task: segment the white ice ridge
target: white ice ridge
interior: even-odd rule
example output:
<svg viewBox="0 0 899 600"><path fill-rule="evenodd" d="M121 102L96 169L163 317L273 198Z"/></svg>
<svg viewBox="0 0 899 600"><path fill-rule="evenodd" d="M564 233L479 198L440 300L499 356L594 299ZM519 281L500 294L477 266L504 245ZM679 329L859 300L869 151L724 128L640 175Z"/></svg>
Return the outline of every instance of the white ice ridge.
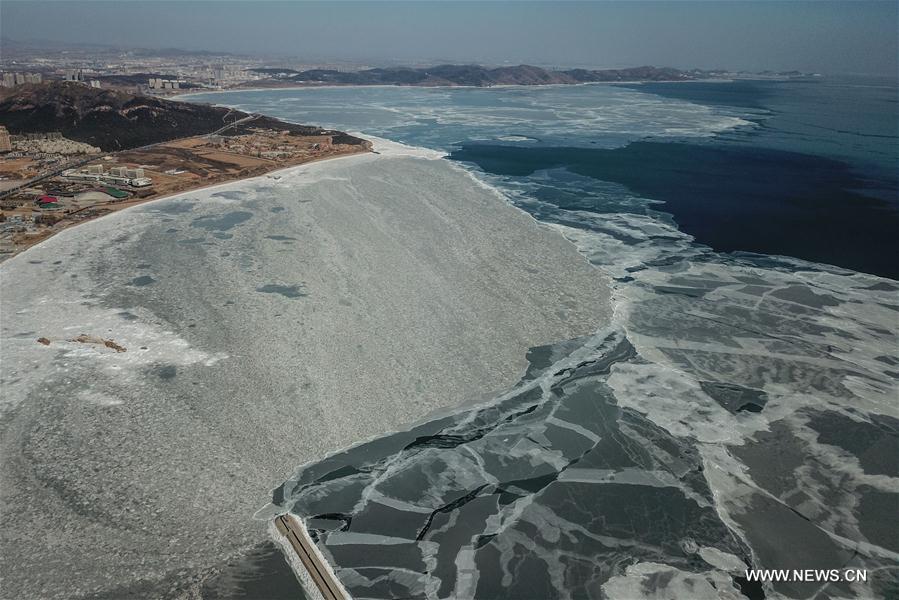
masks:
<svg viewBox="0 0 899 600"><path fill-rule="evenodd" d="M353 135L366 139L372 142L374 151L385 157L394 157L398 156L430 159L434 160L446 157L447 153L427 148L410 145L395 141L359 132L354 132Z"/></svg>

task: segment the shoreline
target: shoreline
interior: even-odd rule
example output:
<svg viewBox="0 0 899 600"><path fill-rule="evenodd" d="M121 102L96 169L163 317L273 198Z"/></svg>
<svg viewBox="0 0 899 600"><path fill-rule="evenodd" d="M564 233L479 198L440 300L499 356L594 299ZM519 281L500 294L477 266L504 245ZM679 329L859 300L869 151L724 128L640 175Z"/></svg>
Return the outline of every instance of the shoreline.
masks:
<svg viewBox="0 0 899 600"><path fill-rule="evenodd" d="M372 147L370 140L364 140L368 144L362 147L366 150L340 152L325 156L316 157L291 165L280 165L269 171L236 177L222 181L212 182L197 186L175 191L156 197L99 204L83 208L79 210L99 208L107 209L108 212L67 224L59 229L55 229L45 236L32 236L38 239L15 252L0 255L0 265L8 262L64 232L76 228L81 225L95 221L139 206L143 206L154 202L174 198L180 195L209 189L241 181L251 180L257 177L266 177L276 173L288 171L293 168L315 163L371 153Z"/></svg>

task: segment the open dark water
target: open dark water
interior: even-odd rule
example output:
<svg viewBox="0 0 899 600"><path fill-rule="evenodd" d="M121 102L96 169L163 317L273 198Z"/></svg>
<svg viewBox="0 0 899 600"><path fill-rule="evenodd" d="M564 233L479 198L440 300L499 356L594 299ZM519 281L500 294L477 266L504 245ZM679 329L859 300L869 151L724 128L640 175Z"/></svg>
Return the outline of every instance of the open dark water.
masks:
<svg viewBox="0 0 899 600"><path fill-rule="evenodd" d="M899 139L896 124L896 87L861 87L864 83L782 82L743 82L723 83L645 84L633 89L706 104L740 106L768 112L755 118L761 126L708 139L690 141L637 141L612 149L549 146L525 147L468 142L450 155L455 160L473 163L490 174L521 177L558 168L600 181L619 183L640 196L664 202L658 209L672 214L680 230L721 252L741 251L790 256L899 279ZM806 103L786 104L792 94L807 94Z"/></svg>
<svg viewBox="0 0 899 600"><path fill-rule="evenodd" d="M867 188L880 195L891 181L872 181L854 172L849 164L829 158L750 146L647 142L634 142L620 149L544 148L511 148L484 144L466 146L451 155L453 159L473 163L489 173L507 176L527 176L539 171L557 168L598 180L620 183L641 196L665 201L659 209L671 212L680 230L721 252L741 251L791 256L899 279L899 211L896 204L866 194Z"/></svg>
<svg viewBox="0 0 899 600"><path fill-rule="evenodd" d="M305 600L307 597L292 571L284 565L284 557L280 550L271 542L266 542L252 549L249 553L224 565L216 577L204 583L201 595L204 600Z"/></svg>
<svg viewBox="0 0 899 600"><path fill-rule="evenodd" d="M823 77L802 81L751 81L485 89L318 89L230 93L199 98L298 121L358 131L440 151L568 239L612 282L614 319L593 335L530 350L530 368L515 388L488 402L465 406L303 467L273 493L272 505L260 514L289 511L301 517L342 582L355 598L610 598L899 598L899 287L896 80ZM867 569L868 581L751 583L744 578L748 567L776 569Z"/></svg>

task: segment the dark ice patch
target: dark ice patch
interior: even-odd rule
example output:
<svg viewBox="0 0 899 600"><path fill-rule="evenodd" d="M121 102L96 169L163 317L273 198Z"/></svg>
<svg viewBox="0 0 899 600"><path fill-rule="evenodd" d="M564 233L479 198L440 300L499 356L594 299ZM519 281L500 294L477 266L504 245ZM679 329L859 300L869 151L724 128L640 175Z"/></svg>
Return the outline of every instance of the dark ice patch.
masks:
<svg viewBox="0 0 899 600"><path fill-rule="evenodd" d="M870 415L871 423L856 421L832 411L821 411L810 415L809 426L817 432L819 443L838 447L857 457L866 474L899 477L899 420L883 415Z"/></svg>
<svg viewBox="0 0 899 600"><path fill-rule="evenodd" d="M757 296L761 296L767 293L772 288L768 287L755 285L747 285L738 289L737 291L750 295Z"/></svg>
<svg viewBox="0 0 899 600"><path fill-rule="evenodd" d="M161 365L154 369L154 374L161 379L166 381L171 380L175 378L177 374L177 367L174 365Z"/></svg>
<svg viewBox="0 0 899 600"><path fill-rule="evenodd" d="M727 285L727 282L717 279L710 279L693 276L679 276L677 277L673 277L669 280L672 285L678 286L700 288L706 289L711 291Z"/></svg>
<svg viewBox="0 0 899 600"><path fill-rule="evenodd" d="M770 295L775 297L815 308L822 308L826 306L836 306L841 303L829 295L823 294L817 294L807 287L799 285L776 289Z"/></svg>
<svg viewBox="0 0 899 600"><path fill-rule="evenodd" d="M655 286L656 291L661 294L676 294L696 298L701 297L706 294L709 290L705 289L669 286Z"/></svg>
<svg viewBox="0 0 899 600"><path fill-rule="evenodd" d="M256 288L256 291L263 293L279 294L289 298L307 297L305 296L309 295L302 291L302 285L287 285L267 284Z"/></svg>
<svg viewBox="0 0 899 600"><path fill-rule="evenodd" d="M423 571L425 566L423 560L421 550L417 543L412 542L404 544L390 544L390 552L380 552L376 564L382 567L390 567L406 569L415 572ZM335 562L343 568L365 567L372 564L371 548L352 544L335 544L327 547ZM342 532L335 532L331 539L336 541Z"/></svg>
<svg viewBox="0 0 899 600"><path fill-rule="evenodd" d="M853 554L839 546L815 524L783 504L760 494L754 494L745 512L734 514L734 519L740 524L758 559L757 568L796 569L831 569L847 563ZM789 597L808 598L822 585L817 582L791 582L773 583L775 590Z"/></svg>
<svg viewBox="0 0 899 600"><path fill-rule="evenodd" d="M221 192L212 193L212 197L225 198L223 199L238 200L244 198L246 195L246 193L238 191L221 191Z"/></svg>
<svg viewBox="0 0 899 600"><path fill-rule="evenodd" d="M782 421L775 421L769 425L769 431L759 431L742 445L735 445L729 448L730 453L737 457L748 467L750 477L761 488L782 499L786 493L792 491L796 486L795 470L806 462L805 442L795 436L790 428Z"/></svg>
<svg viewBox="0 0 899 600"><path fill-rule="evenodd" d="M742 411L761 412L767 403L767 396L763 391L729 383L700 381L700 385L704 392L730 412L735 414Z"/></svg>
<svg viewBox="0 0 899 600"><path fill-rule="evenodd" d="M583 337L550 345L535 346L528 349L526 356L528 364L526 372L522 379L524 381L536 379L547 371L556 362L583 344L587 339Z"/></svg>
<svg viewBox="0 0 899 600"><path fill-rule="evenodd" d="M895 518L899 511L899 494L881 491L867 486L863 486L858 489L860 500L857 511L860 531L870 542L893 552L899 552L899 521Z"/></svg>
<svg viewBox="0 0 899 600"><path fill-rule="evenodd" d="M228 230L241 224L253 217L252 213L247 211L234 211L218 216L205 216L194 219L191 223L191 227L201 228L210 231L223 231Z"/></svg>
<svg viewBox="0 0 899 600"><path fill-rule="evenodd" d="M129 285L141 287L149 285L155 282L155 279L148 275L144 275L132 279Z"/></svg>
<svg viewBox="0 0 899 600"><path fill-rule="evenodd" d="M899 287L893 284L886 282L879 282L863 289L874 291L895 291L899 290Z"/></svg>

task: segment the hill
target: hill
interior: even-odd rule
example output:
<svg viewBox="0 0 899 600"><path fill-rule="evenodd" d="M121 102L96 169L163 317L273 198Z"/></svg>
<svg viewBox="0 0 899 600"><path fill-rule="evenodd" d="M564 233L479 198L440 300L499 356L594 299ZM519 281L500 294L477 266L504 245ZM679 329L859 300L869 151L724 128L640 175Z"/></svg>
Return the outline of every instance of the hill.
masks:
<svg viewBox="0 0 899 600"><path fill-rule="evenodd" d="M19 86L0 98L0 123L13 133L60 131L67 138L97 146L106 151L115 151L215 131L225 125L224 117L231 111L227 109L134 95L127 92L94 88L75 82L50 82L45 84ZM237 119L247 115L237 112ZM229 120L236 115L231 113Z"/></svg>
<svg viewBox="0 0 899 600"><path fill-rule="evenodd" d="M76 82L55 81L42 84L20 86L3 92L0 96L0 125L4 125L11 134L50 132L59 131L67 138L100 147L103 151L115 151L134 148L180 138L210 133L249 115L243 112L202 104L187 103L133 94L122 91L93 88ZM338 132L325 131L319 128L286 123L267 117L258 117L247 124L229 130L226 135L243 133L247 127L261 127L287 131L300 135L334 134L336 143L363 143L360 139Z"/></svg>

